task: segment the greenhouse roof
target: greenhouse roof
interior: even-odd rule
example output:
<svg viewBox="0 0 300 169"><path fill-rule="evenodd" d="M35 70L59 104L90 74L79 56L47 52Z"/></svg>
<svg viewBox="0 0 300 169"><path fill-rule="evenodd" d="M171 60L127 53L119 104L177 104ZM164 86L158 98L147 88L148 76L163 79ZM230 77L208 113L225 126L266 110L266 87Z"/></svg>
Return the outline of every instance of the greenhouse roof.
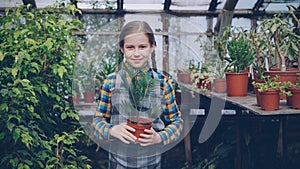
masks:
<svg viewBox="0 0 300 169"><path fill-rule="evenodd" d="M286 11L289 9L285 6L288 4L291 4L299 8L300 6L300 0L237 0L225 0L144 0L140 1L134 0L78 0L77 4L78 8L83 9L115 9L120 8L126 10L192 10L203 11L207 10L210 11L219 10L223 9L226 3L230 4L231 3L233 4L237 1L237 2L234 8L236 10L241 10L264 11ZM1 8L17 6L24 3L35 3L38 8L43 8L49 5L53 5L57 0L0 0L0 6ZM68 0L60 0L66 2ZM75 0L69 0L72 1L77 1Z"/></svg>

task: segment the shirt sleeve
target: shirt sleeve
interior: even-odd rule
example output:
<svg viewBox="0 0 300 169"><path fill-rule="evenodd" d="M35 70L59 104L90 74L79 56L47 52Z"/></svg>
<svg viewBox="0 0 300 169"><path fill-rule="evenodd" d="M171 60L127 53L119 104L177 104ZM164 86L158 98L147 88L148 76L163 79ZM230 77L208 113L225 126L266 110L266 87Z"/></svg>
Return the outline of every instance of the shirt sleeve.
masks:
<svg viewBox="0 0 300 169"><path fill-rule="evenodd" d="M182 132L183 128L183 119L182 121L181 113L176 103L175 98L175 93L169 80L165 78L164 81L163 85L164 97L166 101L166 103L165 107L163 111L163 115L167 123L167 125L163 130L158 133L161 137L164 145L168 144L177 140L180 136Z"/></svg>
<svg viewBox="0 0 300 169"><path fill-rule="evenodd" d="M97 105L96 106L96 110L92 123L93 128L95 137L101 140L105 140L109 139L109 129L113 126L112 124L108 122L111 116L112 107L111 102L112 91L111 90L111 84L110 79L106 79L100 87Z"/></svg>

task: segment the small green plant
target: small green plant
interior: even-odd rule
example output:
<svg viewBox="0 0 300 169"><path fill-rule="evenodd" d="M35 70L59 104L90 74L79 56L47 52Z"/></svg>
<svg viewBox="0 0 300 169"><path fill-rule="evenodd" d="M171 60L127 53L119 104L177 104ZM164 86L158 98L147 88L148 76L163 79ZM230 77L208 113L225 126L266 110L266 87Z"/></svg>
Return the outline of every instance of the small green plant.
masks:
<svg viewBox="0 0 300 169"><path fill-rule="evenodd" d="M152 78L148 73L149 72L144 72L142 71L135 73L133 69L134 68L124 66L125 70L128 74L129 78L125 76L121 76L125 86L129 94L129 101L125 100L122 100L121 108L125 111L125 113L129 115L129 119L130 118L136 117L138 121L140 114L140 113L146 111L150 111L147 113L149 117L154 119L158 117L158 112L160 115L161 111L161 104L157 104L156 100L158 96L156 96L155 92L157 84L158 85L160 85L160 80Z"/></svg>
<svg viewBox="0 0 300 169"><path fill-rule="evenodd" d="M113 56L106 58L108 59L103 59L99 64L99 70L97 74L96 75L96 79L97 79L101 82L103 82L108 75L114 72L116 72L119 64L119 62L117 58L117 57L114 56L114 53Z"/></svg>
<svg viewBox="0 0 300 169"><path fill-rule="evenodd" d="M269 90L279 90L280 92L285 94L286 93L285 88L285 87L279 80L279 76L272 77L268 76L263 76L264 82L262 83L256 82L254 81L252 82L253 86L258 87L258 91L261 92L263 92Z"/></svg>
<svg viewBox="0 0 300 169"><path fill-rule="evenodd" d="M233 72L240 73L244 71L248 66L252 64L254 57L254 52L252 51L250 42L245 38L243 37L237 37L239 38L234 38L229 41L227 46L228 52L228 57L223 58L230 63L227 66L227 70L231 70Z"/></svg>
<svg viewBox="0 0 300 169"><path fill-rule="evenodd" d="M226 66L227 68L225 61L223 61L219 59L215 60L213 60L210 70L215 79L221 79L225 78Z"/></svg>
<svg viewBox="0 0 300 169"><path fill-rule="evenodd" d="M297 83L295 84L289 81L285 82L282 83L283 88L286 89L287 89L288 92L288 94L287 92L288 96L291 96L292 95L290 91L288 89L291 88L296 89L300 89L300 73L297 73L298 79Z"/></svg>

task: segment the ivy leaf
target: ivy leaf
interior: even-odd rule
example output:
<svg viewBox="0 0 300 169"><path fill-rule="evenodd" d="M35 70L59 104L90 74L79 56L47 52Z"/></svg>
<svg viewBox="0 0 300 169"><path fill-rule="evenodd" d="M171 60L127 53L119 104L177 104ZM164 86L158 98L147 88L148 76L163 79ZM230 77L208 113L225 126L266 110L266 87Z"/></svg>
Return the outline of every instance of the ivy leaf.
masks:
<svg viewBox="0 0 300 169"><path fill-rule="evenodd" d="M51 49L53 45L52 40L52 38L47 38L46 42L43 44L48 47L47 48L49 51Z"/></svg>
<svg viewBox="0 0 300 169"><path fill-rule="evenodd" d="M13 77L16 78L16 77L18 73L18 68L15 67L14 69L13 67L11 72Z"/></svg>
<svg viewBox="0 0 300 169"><path fill-rule="evenodd" d="M3 61L5 57L5 56L2 52L1 50L0 53L0 61Z"/></svg>
<svg viewBox="0 0 300 169"><path fill-rule="evenodd" d="M62 121L63 120L66 119L67 116L66 113L62 113L61 116Z"/></svg>
<svg viewBox="0 0 300 169"><path fill-rule="evenodd" d="M26 45L30 45L28 44L33 45L35 46L37 42L33 39L29 38L25 38L25 41Z"/></svg>
<svg viewBox="0 0 300 169"><path fill-rule="evenodd" d="M47 96L48 94L48 87L45 85L42 86L42 90Z"/></svg>
<svg viewBox="0 0 300 169"><path fill-rule="evenodd" d="M59 66L57 71L60 78L62 78L64 73L67 72L66 68L64 66L60 66L60 68Z"/></svg>
<svg viewBox="0 0 300 169"><path fill-rule="evenodd" d="M0 110L5 110L7 112L8 111L8 107L7 103L2 103L0 107Z"/></svg>
<svg viewBox="0 0 300 169"><path fill-rule="evenodd" d="M0 140L3 140L5 138L6 134L5 132L1 132L0 135Z"/></svg>
<svg viewBox="0 0 300 169"><path fill-rule="evenodd" d="M19 129L21 128L16 128L13 133L13 138L16 143L17 141L20 137L21 130Z"/></svg>

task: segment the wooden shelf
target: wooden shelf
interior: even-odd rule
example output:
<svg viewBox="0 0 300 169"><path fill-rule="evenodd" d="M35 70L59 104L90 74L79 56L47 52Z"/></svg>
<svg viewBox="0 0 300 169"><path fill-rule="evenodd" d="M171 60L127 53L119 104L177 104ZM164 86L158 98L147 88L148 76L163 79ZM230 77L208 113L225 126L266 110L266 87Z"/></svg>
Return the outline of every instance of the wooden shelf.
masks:
<svg viewBox="0 0 300 169"><path fill-rule="evenodd" d="M216 93L211 91L205 92L203 92L199 89L192 89L192 85L188 84L179 83L180 86L195 93L199 94L202 96L207 97L211 99L216 98L221 99L232 104L245 109L255 114L256 115L265 115L263 116L272 115L285 115L300 114L300 110L291 108L286 104L286 100L281 100L279 109L274 111L266 111L261 109L256 103L256 95L252 93L248 93L247 96L243 97L228 97L226 93Z"/></svg>

